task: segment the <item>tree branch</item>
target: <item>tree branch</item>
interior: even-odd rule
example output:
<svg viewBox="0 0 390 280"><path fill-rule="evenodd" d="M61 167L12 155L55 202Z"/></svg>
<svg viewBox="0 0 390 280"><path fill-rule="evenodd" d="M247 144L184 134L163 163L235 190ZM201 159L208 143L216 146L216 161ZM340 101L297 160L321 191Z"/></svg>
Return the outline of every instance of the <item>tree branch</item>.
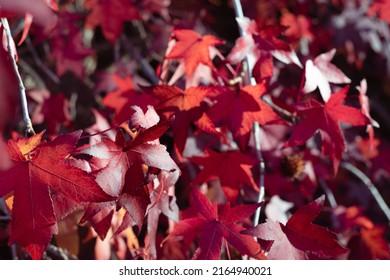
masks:
<svg viewBox="0 0 390 280"><path fill-rule="evenodd" d="M319 184L323 190L328 200L330 205L332 208L336 208L338 206L337 202L333 193L326 182L326 181L321 178L319 180Z"/></svg>
<svg viewBox="0 0 390 280"><path fill-rule="evenodd" d="M390 222L390 209L386 203L376 187L372 182L369 177L352 164L344 161L340 163L340 167L343 168L348 171L359 179L366 185L368 189L371 193L378 205L385 215L388 221Z"/></svg>
<svg viewBox="0 0 390 280"><path fill-rule="evenodd" d="M252 67L255 63L255 61L248 56L245 59L244 63L246 67L247 71L246 75L245 76L245 84L252 84L252 85L256 84L256 82L252 76ZM234 9L236 16L236 18L241 19L245 18L242 7L241 2L240 0L233 0ZM240 37L242 37L246 36L246 31L239 26Z"/></svg>
<svg viewBox="0 0 390 280"><path fill-rule="evenodd" d="M21 101L23 116L23 120L26 126L26 128L25 133L28 135L35 134L31 120L29 116L28 110L27 99L24 84L18 69L18 66L16 62L16 57L17 57L13 47L14 43L8 22L9 21L5 18L1 18L1 22L4 28L6 34L8 51L12 62L14 71L19 83L19 89Z"/></svg>
<svg viewBox="0 0 390 280"><path fill-rule="evenodd" d="M262 154L261 149L260 134L261 132L260 127L258 122L254 122L253 125L253 131L255 144L256 152L257 157L259 161L259 169L260 173L259 178L259 192L257 200L258 204L264 200L265 192L264 180L265 172L265 163ZM255 213L254 220L254 226L258 226L261 211L261 207L258 207Z"/></svg>

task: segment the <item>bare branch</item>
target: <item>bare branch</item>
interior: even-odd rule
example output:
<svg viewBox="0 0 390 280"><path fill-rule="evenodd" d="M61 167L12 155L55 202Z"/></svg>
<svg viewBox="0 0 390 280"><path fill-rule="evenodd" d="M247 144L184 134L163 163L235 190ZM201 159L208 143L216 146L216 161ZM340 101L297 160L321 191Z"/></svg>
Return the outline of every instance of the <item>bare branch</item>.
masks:
<svg viewBox="0 0 390 280"><path fill-rule="evenodd" d="M337 202L333 193L326 182L326 181L321 178L319 179L319 183L325 194L328 200L330 205L332 208L336 208L338 206Z"/></svg>
<svg viewBox="0 0 390 280"><path fill-rule="evenodd" d="M16 62L16 54L13 47L13 40L8 21L6 18L1 18L1 22L4 28L6 34L8 50L13 66L14 71L19 83L19 89L22 106L23 118L23 120L26 126L26 130L25 131L27 135L35 134L31 120L29 116L28 109L26 93L24 84L18 69L18 66Z"/></svg>
<svg viewBox="0 0 390 280"><path fill-rule="evenodd" d="M341 162L340 167L350 172L363 182L367 187L376 201L378 205L381 209L387 218L387 219L390 223L390 209L386 203L376 187L372 182L369 177L352 164L344 161L345 162Z"/></svg>
<svg viewBox="0 0 390 280"><path fill-rule="evenodd" d="M260 137L261 130L258 122L254 122L253 127L254 140L255 142L256 154L259 161L259 169L260 173L259 178L259 192L257 202L259 203L263 201L264 200L265 192L264 180L265 174L265 163L262 155ZM261 207L260 207L256 210L254 218L254 226L258 226L261 211Z"/></svg>
<svg viewBox="0 0 390 280"><path fill-rule="evenodd" d="M252 76L252 67L255 63L251 57L247 56L244 62L244 64L247 70L247 72L244 79L246 84L252 84L252 85L256 84L256 82ZM234 7L235 13L237 18L242 19L244 18L244 15L242 7L241 2L240 0L233 0ZM239 27L240 36L242 37L246 36L246 31Z"/></svg>

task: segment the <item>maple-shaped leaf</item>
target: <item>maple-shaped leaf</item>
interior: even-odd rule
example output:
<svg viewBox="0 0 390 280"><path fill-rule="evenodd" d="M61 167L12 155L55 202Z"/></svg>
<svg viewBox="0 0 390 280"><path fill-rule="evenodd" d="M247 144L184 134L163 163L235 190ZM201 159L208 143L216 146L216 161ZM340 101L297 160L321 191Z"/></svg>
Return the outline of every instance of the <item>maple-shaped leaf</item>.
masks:
<svg viewBox="0 0 390 280"><path fill-rule="evenodd" d="M388 0L374 0L371 5L368 11L368 14L371 15L378 15L379 18L385 21L390 24L390 1Z"/></svg>
<svg viewBox="0 0 390 280"><path fill-rule="evenodd" d="M152 95L159 100L158 104L156 106L156 110L167 118L171 117L173 115L175 116L172 127L173 131L174 144L180 158L184 149L191 123L193 123L200 129L206 132L221 136L219 132L217 132L213 124L204 113L204 109L201 105L202 101L213 92L213 88L209 87L192 87L188 88L184 91L177 87L161 85L152 87L144 88L144 90Z"/></svg>
<svg viewBox="0 0 390 280"><path fill-rule="evenodd" d="M173 38L177 41L171 51L167 54L166 59L181 59L183 60L187 77L191 77L197 67L200 63L204 64L212 68L214 68L210 55L210 48L224 43L223 41L211 35L200 36L199 34L191 30L178 30L173 30Z"/></svg>
<svg viewBox="0 0 390 280"><path fill-rule="evenodd" d="M351 82L351 81L338 67L331 63L331 61L336 53L336 49L332 49L329 52L321 54L314 59L314 61L310 60L306 60L305 71L305 82L303 90L306 93L312 92L318 88L324 101L327 102L331 95L331 89L329 83L340 84L347 84Z"/></svg>
<svg viewBox="0 0 390 280"><path fill-rule="evenodd" d="M313 99L298 105L297 115L304 118L294 127L290 138L286 144L286 146L297 145L303 145L316 131L320 131L322 139L322 143L323 153L330 156L332 163L333 172L336 172L342 155L346 147L343 135L340 128L339 122L342 122L350 124L354 126L363 126L369 124L370 121L359 109L344 105L343 104L348 92L349 88L348 86L331 95L330 99L324 104L323 104Z"/></svg>
<svg viewBox="0 0 390 280"><path fill-rule="evenodd" d="M239 233L245 229L236 223L251 216L262 203L247 205L241 205L231 208L229 203L222 205L219 211L216 203L212 204L208 198L195 188L192 188L190 196L190 203L197 215L196 217L185 219L176 224L174 230L163 240L165 241L177 237L188 235L192 237L196 234L199 235L198 247L192 259L220 259L222 246L226 241L242 254L259 259L264 259L264 256L258 243L253 238Z"/></svg>
<svg viewBox="0 0 390 280"><path fill-rule="evenodd" d="M209 150L205 156L199 157L194 157L190 158L190 161L204 167L193 181L192 184L199 184L210 181L214 179L219 179L223 190L227 198L234 204L241 188L245 184L258 191L258 188L254 181L251 169L257 162L257 160L238 151L228 151L219 153Z"/></svg>
<svg viewBox="0 0 390 280"><path fill-rule="evenodd" d="M78 203L107 201L113 198L105 193L96 182L94 176L80 169L68 164L66 160L74 149L82 132L78 131L67 135L60 135L51 142L46 143L41 140L43 133L38 134L27 139L21 139L17 141L10 140L8 144L10 157L13 163L13 167L0 175L0 196L4 196L13 190L14 200L12 208L12 219L10 243L19 242L34 259L40 259L53 234L57 232L56 223L57 219L53 204L52 197L55 193L59 193Z"/></svg>
<svg viewBox="0 0 390 280"><path fill-rule="evenodd" d="M293 215L292 215L285 225L268 219L266 223L260 224L255 228L246 230L241 233L243 233L255 236L263 240L274 241L267 256L267 259L308 259L308 252L323 258L327 258L337 256L345 253L348 251L338 243L336 234L335 234L325 227L313 224L314 219L319 215L324 203L325 197L323 196L298 209Z"/></svg>
<svg viewBox="0 0 390 280"><path fill-rule="evenodd" d="M268 78L272 76L273 62L272 56L286 64L293 63L297 64L300 68L302 66L297 56L287 43L280 39L286 27L279 25L266 25L259 27L256 21L245 17L241 18L236 18L240 29L244 31L244 35L237 39L236 42L227 59L232 63L236 64L246 58L247 58L249 65L249 69L256 69L255 75L261 69L267 71L260 71L268 74L263 73L258 77L263 78ZM264 62L265 66L261 66Z"/></svg>
<svg viewBox="0 0 390 280"><path fill-rule="evenodd" d="M113 0L109 1L105 0L86 0L84 4L85 8L91 10L90 14L86 17L85 27L88 29L92 29L98 26L102 28L103 35L110 43L114 43L118 38L122 32L124 22L129 21L140 18L139 12L136 6L132 3L126 0Z"/></svg>
<svg viewBox="0 0 390 280"><path fill-rule="evenodd" d="M136 90L133 80L128 76L124 79L114 74L113 78L117 86L117 89L107 94L103 100L103 104L108 107L114 109L114 115L113 124L120 124L124 122L129 120L132 116L134 112L131 108L133 106L138 106L142 108L140 109L146 110L148 105L155 105L156 101L152 95L141 92Z"/></svg>
<svg viewBox="0 0 390 280"><path fill-rule="evenodd" d="M265 51L271 51L278 50L285 51L287 52L291 50L289 45L284 41L280 39L281 36L285 30L285 27L280 25L265 25L257 30L259 31L255 33L254 32L253 37L254 39L257 44L259 49Z"/></svg>
<svg viewBox="0 0 390 280"><path fill-rule="evenodd" d="M207 112L207 114L214 123L216 127L225 126L233 133L233 137L238 140L238 143L241 148L245 148L249 140L253 125L256 120L261 125L273 123L282 123L282 121L278 115L267 105L259 98L266 93L265 81L264 80L261 84L246 86L238 90L232 90L226 87L218 89L216 95L211 97L216 102Z"/></svg>
<svg viewBox="0 0 390 280"><path fill-rule="evenodd" d="M158 116L151 106L145 114L139 107L133 107L134 114L130 122L132 126L139 127L146 127L146 129L142 129L132 141L126 141L122 132L118 131L115 142L108 138L103 138L101 142L82 150L82 153L89 154L107 163L106 166L97 173L96 178L97 181L107 193L119 197L117 204L121 207L125 207L128 212L137 225L140 227L145 216L147 207L150 203L149 192L145 185L149 182L145 174L144 164L149 167L167 171L180 170L166 151L166 147L160 144L158 139L169 127L169 122L165 121L152 125L159 120ZM96 205L97 212L100 211L99 205Z"/></svg>

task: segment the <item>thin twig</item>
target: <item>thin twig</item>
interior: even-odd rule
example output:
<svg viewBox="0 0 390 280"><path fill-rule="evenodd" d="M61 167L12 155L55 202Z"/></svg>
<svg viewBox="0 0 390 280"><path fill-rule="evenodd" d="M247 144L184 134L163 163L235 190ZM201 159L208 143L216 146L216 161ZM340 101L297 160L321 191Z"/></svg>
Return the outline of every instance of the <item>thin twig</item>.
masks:
<svg viewBox="0 0 390 280"><path fill-rule="evenodd" d="M282 115L282 118L288 121L295 122L295 116L290 112L275 104L272 100L268 95L263 95L261 98L263 102L264 102L278 113Z"/></svg>
<svg viewBox="0 0 390 280"><path fill-rule="evenodd" d="M16 62L16 54L12 46L13 44L13 40L7 18L1 18L1 21L4 28L6 34L7 40L8 51L12 62L14 71L19 83L19 89L22 106L23 116L23 120L26 126L26 128L25 133L28 135L35 134L31 120L29 116L28 109L26 93L24 84L18 69L18 66Z"/></svg>
<svg viewBox="0 0 390 280"><path fill-rule="evenodd" d="M326 181L321 178L319 179L319 183L325 194L328 200L330 205L332 208L336 208L338 206L337 202L333 193L326 182Z"/></svg>
<svg viewBox="0 0 390 280"><path fill-rule="evenodd" d="M259 193L258 197L257 202L261 203L264 199L265 191L264 185L265 167L264 160L262 156L260 138L260 127L258 122L253 122L253 131L255 143L256 152L259 163L259 169L260 173L259 180ZM248 84L255 85L256 81L252 77L252 69L251 67L252 63L248 55L245 60L246 68L245 83ZM233 0L234 7L235 13L237 18L241 19L245 18L240 0ZM257 226L259 222L261 210L259 206L255 213L254 220L254 226ZM246 36L246 31L239 26L240 37Z"/></svg>
<svg viewBox="0 0 390 280"><path fill-rule="evenodd" d="M224 65L233 77L236 77L237 75L236 71L233 68L229 63L224 63ZM216 54L220 60L225 61L225 58L217 49Z"/></svg>
<svg viewBox="0 0 390 280"><path fill-rule="evenodd" d="M371 193L378 205L385 215L388 221L390 222L390 209L386 203L376 187L372 182L369 177L352 164L348 162L341 162L339 166L350 172L363 182Z"/></svg>
<svg viewBox="0 0 390 280"><path fill-rule="evenodd" d="M158 85L160 80L155 71L153 67L149 64L147 60L141 56L140 52L135 48L133 47L131 43L126 36L122 36L121 39L123 46L128 53L138 62L140 66L142 71L149 80L153 85Z"/></svg>
<svg viewBox="0 0 390 280"><path fill-rule="evenodd" d="M57 75L46 66L41 59L38 54L33 45L29 36L27 36L25 41L28 48L36 65L46 74L48 78L49 78L56 84L60 84L60 80Z"/></svg>
<svg viewBox="0 0 390 280"><path fill-rule="evenodd" d="M261 130L258 122L254 122L253 127L254 140L255 142L256 154L259 161L259 169L260 173L259 178L259 192L257 202L259 203L263 201L264 200L265 192L264 180L265 174L265 164L264 159L262 155L260 137ZM255 213L254 220L254 226L258 226L261 211L261 207L258 207Z"/></svg>
<svg viewBox="0 0 390 280"><path fill-rule="evenodd" d="M81 136L80 139L86 139L94 136L101 135L102 135L107 132L111 130L117 129L121 127L122 125L126 123L127 122L124 122L120 124L116 124L104 130L100 131L97 132L92 134Z"/></svg>

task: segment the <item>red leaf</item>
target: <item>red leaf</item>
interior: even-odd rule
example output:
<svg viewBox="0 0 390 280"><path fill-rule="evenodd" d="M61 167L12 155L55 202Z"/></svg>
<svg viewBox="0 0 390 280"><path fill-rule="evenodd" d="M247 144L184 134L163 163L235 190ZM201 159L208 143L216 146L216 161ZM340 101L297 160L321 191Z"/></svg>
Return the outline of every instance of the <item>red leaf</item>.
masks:
<svg viewBox="0 0 390 280"><path fill-rule="evenodd" d="M66 159L73 150L81 134L81 130L68 135L61 135L49 143L41 142L42 133L27 139L16 141L11 140L8 142L10 157L14 164L11 169L0 176L0 197L13 190L14 198L12 213L12 223L10 243L19 242L31 255L33 259L40 259L52 236L57 230L56 223L57 219L54 211L52 199L53 193L60 193L76 202L93 202L106 201L112 199L100 187L93 176L77 168L67 164Z"/></svg>
<svg viewBox="0 0 390 280"><path fill-rule="evenodd" d="M43 90L35 90L28 92L29 97L31 97L37 104L34 111L32 115L32 120L33 124L39 124L46 123L47 133L51 135L58 133L61 125L65 126L70 123L71 119L69 102L63 94L59 94L51 95L47 90L41 89Z"/></svg>
<svg viewBox="0 0 390 280"><path fill-rule="evenodd" d="M145 185L144 178L140 176L139 179L143 179L142 181L135 179L136 172L137 168L133 168L127 173L126 178L125 187L118 201L118 205L124 207L130 215L137 226L141 230L146 214L148 205L151 203L149 195L149 191ZM137 183L133 182L137 180Z"/></svg>
<svg viewBox="0 0 390 280"><path fill-rule="evenodd" d="M354 126L365 125L370 123L369 119L358 109L352 107L346 106L342 104L347 95L349 87L345 87L332 95L327 103L322 104L313 99L298 106L298 116L304 116L304 119L294 127L293 131L290 138L286 144L287 146L296 145L302 145L318 130L320 131L322 139L323 153L330 156L332 163L333 171L336 172L342 155L345 149L345 141L340 129L339 122L343 122L348 123Z"/></svg>
<svg viewBox="0 0 390 280"><path fill-rule="evenodd" d="M253 34L253 37L258 46L259 49L265 51L272 51L277 50L289 52L291 50L289 45L284 41L283 42L280 38L284 31L285 31L285 27L284 27L280 25L266 25L262 27L257 32Z"/></svg>
<svg viewBox="0 0 390 280"><path fill-rule="evenodd" d="M257 160L238 151L231 151L218 153L210 150L206 156L200 157L193 157L189 160L204 167L192 182L194 184L200 184L214 179L219 178L223 190L227 198L234 204L243 183L257 190L258 188L252 177L251 169Z"/></svg>
<svg viewBox="0 0 390 280"><path fill-rule="evenodd" d="M196 217L182 220L175 226L174 231L170 233L164 241L168 240L175 237L197 234L199 235L199 246L192 259L220 259L222 245L224 240L229 243L241 253L259 259L264 259L264 255L261 251L259 244L252 238L244 235L240 233L244 228L236 223L253 214L261 204L242 205L231 208L229 203L223 205L222 209L218 212L216 204L211 204L207 197L202 194L199 190L193 188L190 197L190 204L199 215Z"/></svg>
<svg viewBox="0 0 390 280"><path fill-rule="evenodd" d="M253 86L246 86L237 91L231 90L227 88L219 88L215 97L211 97L217 102L209 110L207 113L217 127L224 126L224 125L228 127L239 144L241 148L245 148L248 143L253 124L256 120L261 125L272 123L280 123L282 122L280 118L270 107L260 100L261 96L266 92L265 84L263 83Z"/></svg>
<svg viewBox="0 0 390 280"><path fill-rule="evenodd" d="M168 59L183 59L185 67L187 77L191 77L193 74L197 66L202 63L212 68L214 68L213 64L210 57L210 47L223 44L223 41L211 35L206 35L202 37L197 33L191 30L173 30L173 36L176 42L173 48L166 57Z"/></svg>
<svg viewBox="0 0 390 280"><path fill-rule="evenodd" d="M134 112L130 108L133 106L138 106L142 108L140 109L146 110L148 105L154 105L157 101L150 95L142 92L138 92L135 88L135 86L131 78L127 77L124 79L114 74L114 80L118 87L115 91L107 94L103 100L104 105L111 108L115 110L115 113L113 121L114 124L120 124L130 119Z"/></svg>
<svg viewBox="0 0 390 280"><path fill-rule="evenodd" d="M253 68L253 77L255 77L257 81L262 81L263 79L270 78L273 76L273 66L274 68L273 59L271 55L271 54L265 52L261 52L260 56Z"/></svg>
<svg viewBox="0 0 390 280"><path fill-rule="evenodd" d="M123 134L118 131L116 142L104 137L101 142L83 150L82 152L98 158L107 164L97 175L97 181L106 192L118 197L118 207L125 207L128 212L137 225L141 227L145 216L147 207L150 203L149 192L145 185L149 182L145 173L144 165L162 170L168 171L179 170L178 167L168 154L165 146L159 144L158 139L169 127L169 122L162 122L142 130L142 126L148 126L157 120L154 110L150 107L145 115L138 106L133 108L136 112L131 119L133 124L141 127L141 130L133 140L126 142ZM146 115L152 116L153 122L146 122Z"/></svg>
<svg viewBox="0 0 390 280"><path fill-rule="evenodd" d="M197 124L198 127L204 131L220 136L211 122L203 113L203 108L201 108L201 103L213 90L213 88L207 87L191 87L183 91L175 86L156 86L143 89L161 101L155 106L158 112L165 115L168 118L174 114L175 118L172 125L174 142L176 150L180 157L184 149L191 123Z"/></svg>
<svg viewBox="0 0 390 280"><path fill-rule="evenodd" d="M325 197L323 196L304 206L291 216L286 225L269 220L265 223L260 225L253 229L246 230L243 233L252 235L264 240L274 240L267 258L272 259L307 259L307 251L323 258L331 257L346 253L348 251L336 241L337 236L326 228L311 223L319 215L324 203Z"/></svg>
<svg viewBox="0 0 390 280"><path fill-rule="evenodd" d="M307 259L307 255L303 252L293 246L289 240L287 235L283 231L283 226L281 223L271 220L267 219L266 223L258 225L255 229L251 229L243 232L247 234L253 235L263 240L273 240L273 242L270 251L267 255L267 259L272 260L279 260L283 259L292 260L303 260Z"/></svg>
<svg viewBox="0 0 390 280"><path fill-rule="evenodd" d="M84 4L86 9L91 9L90 14L86 17L85 27L88 29L92 29L98 26L101 26L104 37L111 43L115 43L118 38L122 32L124 22L140 18L139 13L137 7L133 4L126 0L113 0L109 1L103 0L86 0Z"/></svg>

